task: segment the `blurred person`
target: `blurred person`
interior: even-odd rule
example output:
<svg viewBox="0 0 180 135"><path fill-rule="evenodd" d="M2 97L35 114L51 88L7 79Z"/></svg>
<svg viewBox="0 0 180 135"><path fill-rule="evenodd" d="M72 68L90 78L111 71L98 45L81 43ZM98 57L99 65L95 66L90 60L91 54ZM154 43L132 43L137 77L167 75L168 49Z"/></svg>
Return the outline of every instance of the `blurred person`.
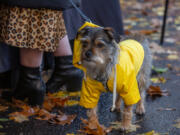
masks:
<svg viewBox="0 0 180 135"><path fill-rule="evenodd" d="M60 7L54 3L48 1L41 4L41 3L37 1L34 4L33 1L28 1L24 3L19 1L11 0L0 2L0 42L2 42L15 47L19 47L20 57L19 79L13 94L14 97L23 100L28 97L29 104L34 105L42 105L46 91L58 91L63 85L70 91L79 90L81 87L82 73L83 72L76 68L72 64L72 53L62 15L63 5L59 5ZM43 52L53 52L55 61L55 68L51 77L46 85L42 79L40 66L42 62ZM65 1L64 5L67 6ZM31 2L28 4L26 3Z"/></svg>

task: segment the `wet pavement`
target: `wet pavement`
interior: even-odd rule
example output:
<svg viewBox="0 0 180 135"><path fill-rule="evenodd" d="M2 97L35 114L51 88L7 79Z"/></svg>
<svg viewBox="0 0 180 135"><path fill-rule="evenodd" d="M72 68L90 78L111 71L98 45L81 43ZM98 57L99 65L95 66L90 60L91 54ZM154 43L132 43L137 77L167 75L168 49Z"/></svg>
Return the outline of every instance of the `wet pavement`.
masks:
<svg viewBox="0 0 180 135"><path fill-rule="evenodd" d="M167 83L152 84L160 86L162 90L167 90L170 94L169 96L165 96L153 98L146 96L146 114L143 116L138 116L134 115L133 119L133 123L140 125L136 132L128 133L123 133L119 131L112 131L107 135L135 135L145 133L153 130L159 133L163 133L163 135L166 133L170 135L180 135L180 129L173 126L178 118L180 118L180 75L179 71L174 70L169 70L162 74L158 75L167 79ZM0 129L0 134L13 135L65 135L69 133L78 135L78 131L80 128L81 122L80 117L86 118L86 110L79 106L74 106L72 107L60 108L61 111L70 114L77 114L76 118L71 125L62 126L60 125L52 125L46 121L42 121L33 119L33 116L29 121L21 123L17 123L12 121L0 122L0 124L4 127ZM118 113L114 113L110 112L110 108L112 103L112 93L103 93L100 99L98 113L100 123L106 126L109 126L110 122L117 121L121 120L121 115ZM166 59L167 54L156 54L157 57L162 58L154 60L153 65L157 67L167 67L167 64L171 64L173 68L176 67L180 67L180 62L178 59L174 60L170 60ZM174 44L165 42L163 48L169 48L178 52L179 57L180 47L176 44ZM7 118L7 114L13 110L8 110L6 113L0 112L0 118ZM161 108L173 108L173 110L158 110ZM173 31L174 29L170 27L166 30ZM131 0L127 0L128 3Z"/></svg>
<svg viewBox="0 0 180 135"><path fill-rule="evenodd" d="M175 124L174 120L180 118L180 78L173 74L174 71L169 71L163 74L164 78L168 78L168 82L160 85L161 89L165 90L169 90L170 96L157 97L158 98L153 99L150 97L146 96L146 113L143 117L134 115L133 122L141 126L136 132L129 133L126 135L136 135L139 133L143 133L154 130L160 133L169 133L169 135L180 135L180 129L173 127L173 124ZM72 133L77 134L80 127L81 120L80 119L81 117L86 118L86 110L78 106L73 107L61 108L62 111L68 114L77 114L77 117L71 125L62 126L58 125L52 125L45 121L36 120L32 118L29 122L17 123L11 121L7 122L0 122L0 125L3 125L4 129L0 129L0 133L6 133L6 135L65 135L68 133ZM121 115L118 113L114 113L110 112L110 109L112 101L112 93L103 93L100 99L99 106L99 110L98 114L100 123L106 125L104 126L109 126L109 123L113 121L121 120ZM123 135L124 133L117 131L113 131L107 135ZM166 110L159 111L160 108L174 108L175 110L166 111ZM7 117L7 113L0 113L1 118Z"/></svg>

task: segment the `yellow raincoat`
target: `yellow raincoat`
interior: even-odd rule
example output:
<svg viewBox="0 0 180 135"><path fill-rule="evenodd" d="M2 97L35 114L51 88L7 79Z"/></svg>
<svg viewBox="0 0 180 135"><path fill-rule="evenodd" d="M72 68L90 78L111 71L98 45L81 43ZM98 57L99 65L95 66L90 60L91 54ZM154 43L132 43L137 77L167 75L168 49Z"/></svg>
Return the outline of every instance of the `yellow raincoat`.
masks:
<svg viewBox="0 0 180 135"><path fill-rule="evenodd" d="M134 40L128 39L130 40L126 40L119 43L120 53L119 58L119 62L116 66L117 86L116 84L117 92L122 98L125 104L128 105L136 104L140 99L140 95L136 78L137 74L140 69L143 62L144 56L144 52L143 48L140 44L140 43ZM83 81L80 100L80 105L86 108L92 108L96 107L100 96L101 92L105 92L107 91L104 87L102 83L92 79L88 77L87 77L83 79ZM79 40L77 39L76 38L74 45L74 50L73 63L75 67L82 69L86 74L86 70L80 63L81 45ZM114 80L113 74L113 70L111 76L109 79L107 83L108 87L111 92L113 89L113 78ZM81 29L82 29L87 26L93 27L97 27L99 26L87 23L80 28Z"/></svg>

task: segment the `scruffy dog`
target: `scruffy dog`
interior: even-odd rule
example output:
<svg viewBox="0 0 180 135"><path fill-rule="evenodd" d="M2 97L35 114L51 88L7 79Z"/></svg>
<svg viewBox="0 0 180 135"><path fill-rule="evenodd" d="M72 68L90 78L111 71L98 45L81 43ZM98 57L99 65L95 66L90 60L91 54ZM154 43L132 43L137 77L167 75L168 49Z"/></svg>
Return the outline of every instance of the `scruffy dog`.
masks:
<svg viewBox="0 0 180 135"><path fill-rule="evenodd" d="M87 115L90 119L95 116L96 118L97 104L101 92L110 91L115 87L118 94L117 99L115 105L115 110L120 111L121 101L122 99L124 102L124 108L122 112L122 130L127 130L130 128L132 117L132 106L137 103L136 108L136 113L141 115L145 113L144 102L144 92L149 86L149 80L151 71L152 61L150 50L148 46L148 41L140 36L128 37L122 40L118 44L115 40L112 28L92 27L86 27L81 30L78 33L76 40L78 40L81 45L81 49L79 65L80 66L85 69L85 76L83 81L82 92L80 101L80 105L81 105L88 109Z"/></svg>

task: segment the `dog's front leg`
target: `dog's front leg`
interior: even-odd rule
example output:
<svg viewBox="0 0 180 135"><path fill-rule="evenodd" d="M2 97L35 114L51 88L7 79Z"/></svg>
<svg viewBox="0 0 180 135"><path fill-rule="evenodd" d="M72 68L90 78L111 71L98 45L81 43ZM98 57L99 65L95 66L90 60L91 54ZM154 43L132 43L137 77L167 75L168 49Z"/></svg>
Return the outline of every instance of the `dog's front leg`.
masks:
<svg viewBox="0 0 180 135"><path fill-rule="evenodd" d="M132 114L133 116L132 111L132 106L126 106L125 104L124 108L122 120L122 128L121 128L124 132L124 130L128 130L130 128L132 119Z"/></svg>
<svg viewBox="0 0 180 135"><path fill-rule="evenodd" d="M121 112L121 107L120 109L121 105L121 102L122 100L120 95L117 96L116 105L116 110L117 112Z"/></svg>
<svg viewBox="0 0 180 135"><path fill-rule="evenodd" d="M87 114L89 122L89 127L93 128L91 129L96 129L97 127L95 126L98 125L100 125L98 120L97 113L97 107L96 107L92 109L88 109L87 112ZM96 125L95 124L93 123L96 123Z"/></svg>

